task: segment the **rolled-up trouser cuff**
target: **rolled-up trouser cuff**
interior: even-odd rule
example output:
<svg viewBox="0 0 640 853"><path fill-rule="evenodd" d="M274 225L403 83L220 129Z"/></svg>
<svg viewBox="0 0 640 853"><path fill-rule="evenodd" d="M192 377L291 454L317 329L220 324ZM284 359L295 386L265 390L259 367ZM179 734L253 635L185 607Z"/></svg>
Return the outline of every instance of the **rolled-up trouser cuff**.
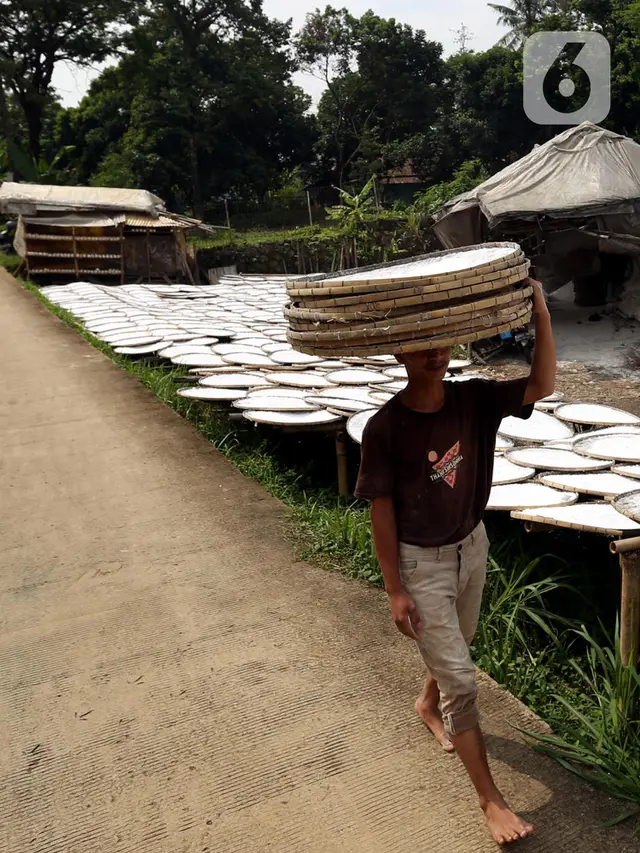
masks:
<svg viewBox="0 0 640 853"><path fill-rule="evenodd" d="M478 725L479 721L479 713L474 700L474 704L462 711L443 715L444 728L447 734L455 736L472 729Z"/></svg>

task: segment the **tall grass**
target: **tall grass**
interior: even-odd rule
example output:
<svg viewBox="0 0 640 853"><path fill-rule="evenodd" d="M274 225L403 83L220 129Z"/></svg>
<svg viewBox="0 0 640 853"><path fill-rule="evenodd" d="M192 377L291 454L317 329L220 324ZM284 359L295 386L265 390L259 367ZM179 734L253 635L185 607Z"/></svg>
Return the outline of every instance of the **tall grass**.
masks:
<svg viewBox="0 0 640 853"><path fill-rule="evenodd" d="M535 579L541 563L541 558L528 562L522 558L499 564L495 556L490 555L481 617L473 647L476 663L499 683L505 685L528 705L540 707L548 702L548 679L550 670L557 664L557 646L560 626L567 621L549 610L546 601L550 594L562 588L570 587L559 578L547 575Z"/></svg>
<svg viewBox="0 0 640 853"><path fill-rule="evenodd" d="M526 732L536 749L552 757L565 768L615 797L633 804L633 808L611 824L640 814L640 674L635 666L625 664L621 658L618 627L613 639L608 637L606 646L601 645L588 629L583 626L574 632L587 647L584 660L571 659L570 663L578 677L582 692L582 701L579 707L562 695L555 696L566 713L550 721L555 734L548 735Z"/></svg>

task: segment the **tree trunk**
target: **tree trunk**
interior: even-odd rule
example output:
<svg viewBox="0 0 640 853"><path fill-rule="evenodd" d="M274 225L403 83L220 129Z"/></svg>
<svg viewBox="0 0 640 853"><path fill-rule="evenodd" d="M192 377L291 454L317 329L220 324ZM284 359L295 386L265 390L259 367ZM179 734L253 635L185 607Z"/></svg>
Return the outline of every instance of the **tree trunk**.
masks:
<svg viewBox="0 0 640 853"><path fill-rule="evenodd" d="M40 159L43 110L41 105L37 103L28 96L19 99L22 107L27 125L29 150L30 155L36 168Z"/></svg>
<svg viewBox="0 0 640 853"><path fill-rule="evenodd" d="M9 111L6 98L6 93L3 81L0 79L0 117L1 131L6 143L9 169L14 175L14 180L18 180L21 176L16 164L14 156L14 133L12 120Z"/></svg>

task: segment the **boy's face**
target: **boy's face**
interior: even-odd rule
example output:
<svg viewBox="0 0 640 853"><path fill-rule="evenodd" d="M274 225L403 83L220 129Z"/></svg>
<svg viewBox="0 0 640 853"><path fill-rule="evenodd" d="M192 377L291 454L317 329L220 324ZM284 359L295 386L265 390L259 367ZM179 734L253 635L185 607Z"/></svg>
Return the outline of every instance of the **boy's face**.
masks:
<svg viewBox="0 0 640 853"><path fill-rule="evenodd" d="M410 380L414 382L427 381L432 382L437 379L444 379L452 354L452 347L445 347L395 355L397 361L405 366Z"/></svg>

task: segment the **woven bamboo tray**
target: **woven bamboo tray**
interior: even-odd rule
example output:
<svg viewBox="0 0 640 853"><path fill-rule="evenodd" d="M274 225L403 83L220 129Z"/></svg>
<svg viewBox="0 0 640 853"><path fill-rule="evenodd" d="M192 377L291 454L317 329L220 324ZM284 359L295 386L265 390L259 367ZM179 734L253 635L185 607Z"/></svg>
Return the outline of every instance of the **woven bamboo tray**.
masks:
<svg viewBox="0 0 640 853"><path fill-rule="evenodd" d="M315 288L322 290L333 287L338 288L364 287L369 288L389 288L394 284L419 281L435 284L458 280L467 276L470 270L474 274L487 274L516 265L521 262L522 252L518 244L507 242L496 242L458 249L436 252L414 258L409 261L403 260L333 274L319 281L317 275L287 283L289 295L301 290L307 292ZM482 260L483 255L488 257L487 261Z"/></svg>
<svg viewBox="0 0 640 853"><path fill-rule="evenodd" d="M440 277L435 281L404 281L389 284L386 280L373 283L335 286L330 284L324 287L315 286L306 289L298 287L289 289L288 294L293 301L302 300L307 304L320 306L357 304L381 294L408 295L405 291L418 292L442 292L509 278L515 272L522 272L521 279L528 274L530 263L524 256L517 259L517 263L505 267L499 270L493 270L481 273L474 270L452 276Z"/></svg>
<svg viewBox="0 0 640 853"><path fill-rule="evenodd" d="M499 334L528 323L531 318L531 307L528 303L518 312L514 312L511 319L507 321L498 321L495 317L492 325L486 325L487 318L479 318L484 322L479 325L469 324L453 327L443 334L432 335L425 337L423 332L416 337L401 341L386 340L378 343L370 341L361 345L347 344L343 342L323 346L310 342L295 342L295 349L315 355L325 355L329 352L336 356L357 356L384 355L420 351L469 343Z"/></svg>
<svg viewBox="0 0 640 853"><path fill-rule="evenodd" d="M365 345L370 342L415 340L444 334L452 329L467 328L478 328L506 321L515 316L522 303L502 309L491 308L458 316L441 318L430 321L415 320L403 326L393 326L387 325L383 328L361 329L339 333L328 333L328 337L319 338L319 332L290 333L292 345L298 346L309 342L325 348L325 352L332 351L332 346L344 344L358 346Z"/></svg>
<svg viewBox="0 0 640 853"><path fill-rule="evenodd" d="M428 331L491 313L495 309L501 309L511 307L520 307L533 293L531 286L470 303L465 303L430 311L387 318L382 321L373 321L369 323L350 324L345 328L338 328L334 326L329 330L319 330L323 328L315 324L312 330L300 331L294 328L290 333L290 341L306 341L329 342L374 337L384 334L398 334L409 331L420 330Z"/></svg>
<svg viewBox="0 0 640 853"><path fill-rule="evenodd" d="M480 296L487 293L498 294L521 282L524 278L518 272L504 279L490 281L483 284L443 291L435 291L419 288L398 292L408 294L402 298L392 297L370 302L357 302L343 307L332 307L326 310L309 307L309 302L300 303L296 302L284 309L285 316L291 325L300 323L309 325L320 323L352 323L374 319L381 319L403 313L410 313L415 310L415 306L428 305L436 309L441 306L464 300L469 301L469 297Z"/></svg>

